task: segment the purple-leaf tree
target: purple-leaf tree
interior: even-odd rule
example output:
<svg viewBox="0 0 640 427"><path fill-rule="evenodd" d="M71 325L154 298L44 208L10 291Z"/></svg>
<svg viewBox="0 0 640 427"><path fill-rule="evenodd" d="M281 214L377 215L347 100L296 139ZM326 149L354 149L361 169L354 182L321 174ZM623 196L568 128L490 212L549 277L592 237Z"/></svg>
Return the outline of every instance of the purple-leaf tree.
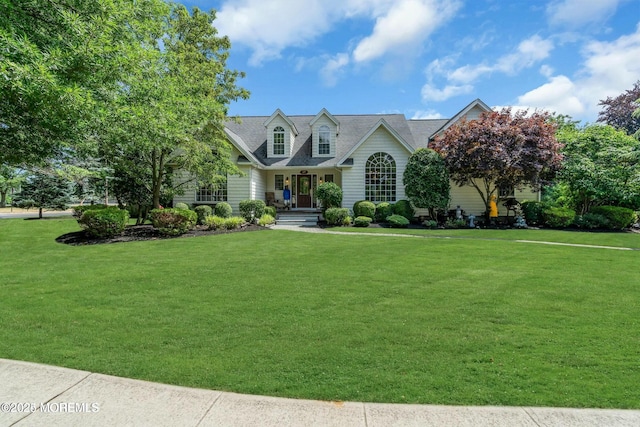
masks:
<svg viewBox="0 0 640 427"><path fill-rule="evenodd" d="M510 107L497 112L485 112L476 120L463 120L450 127L433 141L431 147L442 155L452 180L459 186L469 185L475 188L487 207L491 196L501 187L521 188L528 185L536 189L549 182L562 163L561 146L555 136L556 127L547 113L519 111L512 114Z"/></svg>

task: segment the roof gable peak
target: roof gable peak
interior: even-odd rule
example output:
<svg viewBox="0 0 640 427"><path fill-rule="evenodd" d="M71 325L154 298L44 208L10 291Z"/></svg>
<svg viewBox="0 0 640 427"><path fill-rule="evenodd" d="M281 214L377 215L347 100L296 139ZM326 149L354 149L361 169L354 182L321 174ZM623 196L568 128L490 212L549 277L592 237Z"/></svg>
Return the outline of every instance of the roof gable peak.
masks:
<svg viewBox="0 0 640 427"><path fill-rule="evenodd" d="M294 123L278 108L277 108L275 112L264 122L264 126L267 127L275 118L279 116L280 117L288 124L296 136L299 134L299 133Z"/></svg>
<svg viewBox="0 0 640 427"><path fill-rule="evenodd" d="M325 108L324 108L310 121L310 126L313 126L322 116L326 116L330 120L336 125L338 135L340 132L340 122Z"/></svg>

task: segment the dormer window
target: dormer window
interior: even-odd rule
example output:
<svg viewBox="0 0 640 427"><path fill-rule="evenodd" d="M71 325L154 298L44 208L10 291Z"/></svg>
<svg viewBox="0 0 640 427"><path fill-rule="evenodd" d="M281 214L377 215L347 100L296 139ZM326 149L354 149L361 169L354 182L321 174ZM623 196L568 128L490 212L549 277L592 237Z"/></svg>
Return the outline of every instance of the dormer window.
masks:
<svg viewBox="0 0 640 427"><path fill-rule="evenodd" d="M320 155L326 155L330 154L331 142L330 127L324 125L319 128L319 136L318 149Z"/></svg>
<svg viewBox="0 0 640 427"><path fill-rule="evenodd" d="M278 126L273 129L273 155L285 155L285 131L283 127Z"/></svg>

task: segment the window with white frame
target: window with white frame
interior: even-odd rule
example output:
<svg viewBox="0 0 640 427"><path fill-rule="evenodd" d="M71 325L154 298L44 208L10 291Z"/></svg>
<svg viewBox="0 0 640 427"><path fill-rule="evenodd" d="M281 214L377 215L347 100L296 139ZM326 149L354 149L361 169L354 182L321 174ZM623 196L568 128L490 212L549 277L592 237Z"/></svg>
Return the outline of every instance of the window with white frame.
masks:
<svg viewBox="0 0 640 427"><path fill-rule="evenodd" d="M513 186L505 185L499 187L499 199L512 198L515 196L515 191Z"/></svg>
<svg viewBox="0 0 640 427"><path fill-rule="evenodd" d="M330 154L331 140L330 128L325 125L319 127L319 131L318 138L319 136L318 143L318 153L321 155L326 155Z"/></svg>
<svg viewBox="0 0 640 427"><path fill-rule="evenodd" d="M392 156L387 153L379 152L370 156L366 163L365 170L365 199L376 203L381 202L396 202L396 163Z"/></svg>
<svg viewBox="0 0 640 427"><path fill-rule="evenodd" d="M325 174L324 179L325 182L334 182L334 175L332 174Z"/></svg>
<svg viewBox="0 0 640 427"><path fill-rule="evenodd" d="M275 177L275 190L283 190L284 188L284 175L278 174L276 174Z"/></svg>
<svg viewBox="0 0 640 427"><path fill-rule="evenodd" d="M273 135L273 155L285 155L285 132L283 127L278 126L274 128Z"/></svg>
<svg viewBox="0 0 640 427"><path fill-rule="evenodd" d="M211 184L202 186L196 191L196 202L207 203L216 202L227 201L227 182L226 177L224 180L214 185Z"/></svg>

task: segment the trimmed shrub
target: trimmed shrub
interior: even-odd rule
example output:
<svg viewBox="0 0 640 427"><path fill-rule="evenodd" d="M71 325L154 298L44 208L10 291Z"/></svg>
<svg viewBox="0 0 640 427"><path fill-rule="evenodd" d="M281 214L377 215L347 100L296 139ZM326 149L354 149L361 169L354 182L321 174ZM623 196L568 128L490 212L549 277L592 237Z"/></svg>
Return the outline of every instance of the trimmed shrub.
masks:
<svg viewBox="0 0 640 427"><path fill-rule="evenodd" d="M211 216L213 213L211 206L207 205L200 205L195 207L193 210L196 213L197 217L197 224L202 226L205 222L206 217Z"/></svg>
<svg viewBox="0 0 640 427"><path fill-rule="evenodd" d="M399 200L394 204L393 209L393 214L400 215L404 217L409 221L410 221L414 218L415 212L414 208L408 200Z"/></svg>
<svg viewBox="0 0 640 427"><path fill-rule="evenodd" d="M374 203L369 201L363 200L355 203L353 209L354 214L356 217L361 216L372 218L376 217L375 216L376 207Z"/></svg>
<svg viewBox="0 0 640 427"><path fill-rule="evenodd" d="M102 204L92 204L94 205L88 204L90 205L81 205L73 207L73 211L72 214L75 218L79 219L83 214L85 212L89 210L94 210L103 209L107 207L106 205Z"/></svg>
<svg viewBox="0 0 640 427"><path fill-rule="evenodd" d="M425 220L423 223L423 225L427 228L432 229L436 229L438 226L438 222L435 220L431 219L429 220Z"/></svg>
<svg viewBox="0 0 640 427"><path fill-rule="evenodd" d="M91 236L99 238L111 238L123 232L129 220L129 212L113 206L86 210L78 220L78 222L85 231Z"/></svg>
<svg viewBox="0 0 640 427"><path fill-rule="evenodd" d="M226 218L218 216L207 216L204 223L208 228L210 230L216 230L224 227L225 222Z"/></svg>
<svg viewBox="0 0 640 427"><path fill-rule="evenodd" d="M549 207L543 210L543 216L544 222L547 226L555 228L563 228L571 225L574 221L576 214L574 210L568 208L558 207Z"/></svg>
<svg viewBox="0 0 640 427"><path fill-rule="evenodd" d="M230 204L226 202L220 202L215 205L214 213L217 216L224 218L228 218L232 216L232 208Z"/></svg>
<svg viewBox="0 0 640 427"><path fill-rule="evenodd" d="M253 223L256 219L261 217L265 213L266 203L262 200L245 200L240 202L239 207L241 216L249 223Z"/></svg>
<svg viewBox="0 0 640 427"><path fill-rule="evenodd" d="M267 214L271 216L275 219L277 215L277 212L275 207L273 206L266 206L265 209L265 214Z"/></svg>
<svg viewBox="0 0 640 427"><path fill-rule="evenodd" d="M187 203L180 202L179 203L175 203L177 204L173 207L176 209L179 209L190 210L189 205L185 204Z"/></svg>
<svg viewBox="0 0 640 427"><path fill-rule="evenodd" d="M343 225L345 218L349 217L349 209L345 208L337 208L336 207L327 209L324 213L324 216L326 220L328 225L338 226Z"/></svg>
<svg viewBox="0 0 640 427"><path fill-rule="evenodd" d="M348 216L344 218L342 224L344 226L350 226L352 223L352 217L350 216Z"/></svg>
<svg viewBox="0 0 640 427"><path fill-rule="evenodd" d="M231 230L236 229L240 227L245 223L245 219L242 217L237 216L233 216L233 217L226 218L224 222L224 228L228 230Z"/></svg>
<svg viewBox="0 0 640 427"><path fill-rule="evenodd" d="M394 206L393 204L386 202L380 202L376 207L375 214L375 218L377 222L384 222L388 216L392 215Z"/></svg>
<svg viewBox="0 0 640 427"><path fill-rule="evenodd" d="M536 201L524 200L526 201L521 202L521 208L524 216L527 223L531 225L539 225L544 223L543 214L544 209L548 207L545 203Z"/></svg>
<svg viewBox="0 0 640 427"><path fill-rule="evenodd" d="M320 200L322 207L323 214L327 210L331 208L339 208L342 203L343 193L341 188L336 184L332 182L326 182L317 186L315 194L316 198Z"/></svg>
<svg viewBox="0 0 640 427"><path fill-rule="evenodd" d="M357 227L368 227L372 221L372 218L365 216L359 216L355 218L354 222L354 226Z"/></svg>
<svg viewBox="0 0 640 427"><path fill-rule="evenodd" d="M608 219L603 215L595 213L587 213L583 215L576 216L574 223L577 227L584 229L606 229L610 228L610 224Z"/></svg>
<svg viewBox="0 0 640 427"><path fill-rule="evenodd" d="M173 236L183 234L193 228L197 220L197 215L194 211L176 208L169 209L153 209L150 213L150 217L154 227L158 229L163 234Z"/></svg>
<svg viewBox="0 0 640 427"><path fill-rule="evenodd" d="M603 215L609 222L610 229L622 229L634 224L637 218L635 213L632 209L614 206L598 206L591 209L589 213Z"/></svg>
<svg viewBox="0 0 640 427"><path fill-rule="evenodd" d="M467 224L465 220L463 219L459 219L449 218L445 223L445 228L451 229L455 229L466 228Z"/></svg>
<svg viewBox="0 0 640 427"><path fill-rule="evenodd" d="M271 225L275 223L275 217L269 214L263 214L258 221L258 225L263 226Z"/></svg>
<svg viewBox="0 0 640 427"><path fill-rule="evenodd" d="M409 223L410 223L408 219L405 217L401 215L393 214L395 215L390 215L387 219L387 221L390 227L395 228L404 228L408 227Z"/></svg>

